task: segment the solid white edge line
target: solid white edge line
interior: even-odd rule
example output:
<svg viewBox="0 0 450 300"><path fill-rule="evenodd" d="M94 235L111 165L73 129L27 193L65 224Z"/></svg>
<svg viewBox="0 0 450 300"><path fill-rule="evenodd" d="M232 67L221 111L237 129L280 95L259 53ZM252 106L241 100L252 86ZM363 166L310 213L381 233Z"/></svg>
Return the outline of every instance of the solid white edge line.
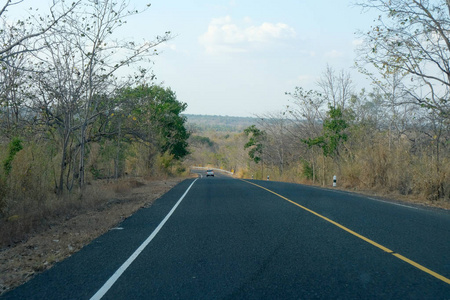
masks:
<svg viewBox="0 0 450 300"><path fill-rule="evenodd" d="M119 278L131 264L147 246L157 234L176 209L181 202L187 194L197 179L195 179L188 188L175 205L168 214L151 234L137 249L122 265L106 282L89 300L98 300L102 298Z"/></svg>
<svg viewBox="0 0 450 300"><path fill-rule="evenodd" d="M415 207L407 205L397 203L393 202L386 201L370 197L366 197L369 199L375 201L389 204L398 206L412 209L419 210L421 210L417 207Z"/></svg>
<svg viewBox="0 0 450 300"><path fill-rule="evenodd" d="M410 206L405 204L401 204L397 203L374 198L367 195L355 193L349 191L335 190L328 188L324 188L313 186L311 186L303 185L309 187L316 189L329 191L333 192L352 196L356 196L360 197L374 201L392 205L418 210L421 210L421 208L417 207Z"/></svg>

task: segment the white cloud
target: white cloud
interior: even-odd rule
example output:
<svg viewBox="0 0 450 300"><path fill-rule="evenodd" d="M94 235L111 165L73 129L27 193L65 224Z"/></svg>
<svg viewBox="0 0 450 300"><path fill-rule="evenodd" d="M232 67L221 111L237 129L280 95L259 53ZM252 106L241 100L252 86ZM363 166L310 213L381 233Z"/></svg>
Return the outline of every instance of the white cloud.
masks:
<svg viewBox="0 0 450 300"><path fill-rule="evenodd" d="M244 30L245 34L249 42L268 42L274 39L287 39L295 36L295 31L287 25L282 23L273 24L266 22L259 26L252 26Z"/></svg>
<svg viewBox="0 0 450 300"><path fill-rule="evenodd" d="M355 47L360 47L362 44L363 46L364 40L362 39L356 39L352 41L352 45Z"/></svg>
<svg viewBox="0 0 450 300"><path fill-rule="evenodd" d="M157 49L162 51L167 50L169 50L176 51L177 49L176 45L174 43L166 42L165 43L159 44L157 47Z"/></svg>
<svg viewBox="0 0 450 300"><path fill-rule="evenodd" d="M249 24L253 22L251 18L247 16L247 17L244 18L244 22Z"/></svg>
<svg viewBox="0 0 450 300"><path fill-rule="evenodd" d="M245 52L249 50L252 45L264 43L269 43L294 38L296 34L294 29L286 24L280 23L275 24L266 22L258 26L250 25L251 19L247 17L244 20L245 26L240 26L234 23L230 16L212 19L206 32L199 37L199 42L205 47L208 52Z"/></svg>
<svg viewBox="0 0 450 300"><path fill-rule="evenodd" d="M344 53L338 51L334 49L328 52L326 52L324 56L327 58L338 58L344 56Z"/></svg>
<svg viewBox="0 0 450 300"><path fill-rule="evenodd" d="M308 82L316 79L315 78L315 77L311 75L301 75L297 77L298 81L302 83L303 82Z"/></svg>
<svg viewBox="0 0 450 300"><path fill-rule="evenodd" d="M318 76L314 75L301 75L297 77L297 79L294 83L297 85L302 86L308 88L313 88L318 80L319 78Z"/></svg>
<svg viewBox="0 0 450 300"><path fill-rule="evenodd" d="M317 56L317 53L315 51L309 50L300 50L299 53L303 56L307 56L313 58Z"/></svg>

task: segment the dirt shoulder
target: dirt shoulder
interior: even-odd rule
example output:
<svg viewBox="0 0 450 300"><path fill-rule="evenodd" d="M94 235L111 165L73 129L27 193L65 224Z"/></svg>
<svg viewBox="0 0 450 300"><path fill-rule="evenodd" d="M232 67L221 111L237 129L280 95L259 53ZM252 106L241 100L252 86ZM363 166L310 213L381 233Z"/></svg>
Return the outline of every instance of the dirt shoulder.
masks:
<svg viewBox="0 0 450 300"><path fill-rule="evenodd" d="M170 178L165 180L140 180L131 185L125 185L125 188L117 188L110 198L99 201L95 208L80 212L74 215L64 217L57 220L52 220L48 226L30 235L26 240L4 249L0 249L0 295L24 283L37 274L50 268L56 263L63 260L79 250L96 238L112 228L141 208L147 207L185 178ZM107 183L98 188L107 188Z"/></svg>

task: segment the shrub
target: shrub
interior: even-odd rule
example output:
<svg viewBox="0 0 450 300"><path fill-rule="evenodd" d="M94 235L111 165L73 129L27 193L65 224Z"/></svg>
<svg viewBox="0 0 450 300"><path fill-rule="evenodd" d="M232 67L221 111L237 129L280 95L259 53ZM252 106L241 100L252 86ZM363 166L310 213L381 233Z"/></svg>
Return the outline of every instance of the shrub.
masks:
<svg viewBox="0 0 450 300"><path fill-rule="evenodd" d="M305 160L302 160L302 173L305 178L309 180L313 180L314 174L313 169L309 162Z"/></svg>
<svg viewBox="0 0 450 300"><path fill-rule="evenodd" d="M0 176L0 218L2 218L5 212L7 201L6 203L7 188L6 183L4 178Z"/></svg>
<svg viewBox="0 0 450 300"><path fill-rule="evenodd" d="M14 158L19 151L23 149L22 142L19 138L15 137L9 144L9 150L8 157L4 160L3 165L4 171L6 175L9 175L11 171L12 167L12 162Z"/></svg>

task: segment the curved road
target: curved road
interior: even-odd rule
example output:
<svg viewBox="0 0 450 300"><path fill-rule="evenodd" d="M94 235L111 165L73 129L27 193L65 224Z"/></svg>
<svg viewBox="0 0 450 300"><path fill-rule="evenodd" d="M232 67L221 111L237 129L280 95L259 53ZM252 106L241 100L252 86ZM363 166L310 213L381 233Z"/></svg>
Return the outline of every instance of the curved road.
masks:
<svg viewBox="0 0 450 300"><path fill-rule="evenodd" d="M450 215L448 211L395 204L347 193L287 183L233 179L216 173L216 177L185 180L155 202L151 207L142 209L122 223L119 227L100 237L71 257L16 289L3 295L1 299L328 299L450 299Z"/></svg>

